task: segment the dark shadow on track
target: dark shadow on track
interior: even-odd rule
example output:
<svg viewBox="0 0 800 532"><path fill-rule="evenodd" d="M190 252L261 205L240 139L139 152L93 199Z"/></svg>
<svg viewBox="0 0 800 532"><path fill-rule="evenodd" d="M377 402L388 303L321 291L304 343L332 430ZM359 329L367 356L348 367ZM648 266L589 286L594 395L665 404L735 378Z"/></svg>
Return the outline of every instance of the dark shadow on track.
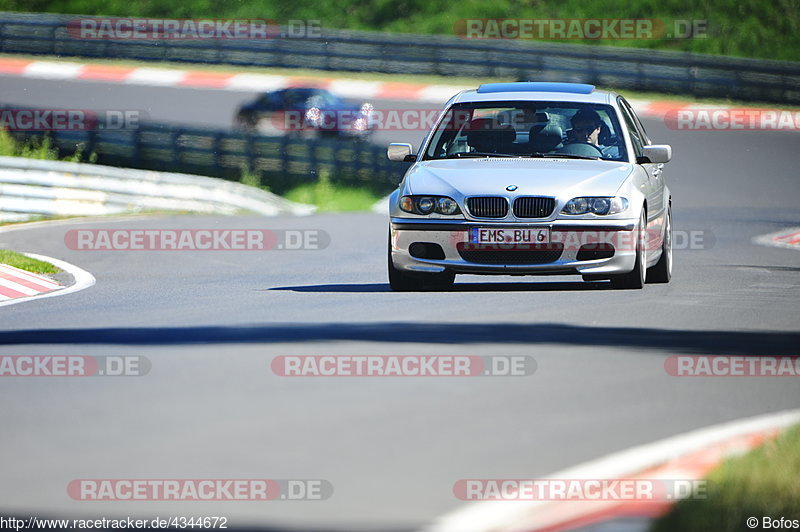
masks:
<svg viewBox="0 0 800 532"><path fill-rule="evenodd" d="M320 293L363 293L386 292L392 292L388 284L378 283L355 283L351 284L333 284L311 285L305 285L281 287L275 287L262 290L264 291L286 291L297 292Z"/></svg>
<svg viewBox="0 0 800 532"><path fill-rule="evenodd" d="M759 265L721 265L718 267L729 268L758 269L779 272L800 272L800 267L788 266L781 266Z"/></svg>
<svg viewBox="0 0 800 532"><path fill-rule="evenodd" d="M576 282L530 282L514 283L508 282L496 283L455 283L452 288L439 292L537 292L562 291L587 291L608 290L612 288L609 282L588 282L578 281ZM352 284L330 284L275 287L266 289L272 291L282 291L324 293L356 293L391 292L389 285L380 283L354 283Z"/></svg>
<svg viewBox="0 0 800 532"><path fill-rule="evenodd" d="M374 323L281 324L277 323L228 326L52 329L32 329L0 332L0 345L93 344L128 345L170 345L344 341L446 344L472 344L477 343L538 345L543 344L594 347L614 347L654 351L671 354L684 353L736 355L798 355L797 347L800 343L800 331L735 331L673 330L650 328L610 327L590 327L559 324L485 323L425 323L379 322Z"/></svg>

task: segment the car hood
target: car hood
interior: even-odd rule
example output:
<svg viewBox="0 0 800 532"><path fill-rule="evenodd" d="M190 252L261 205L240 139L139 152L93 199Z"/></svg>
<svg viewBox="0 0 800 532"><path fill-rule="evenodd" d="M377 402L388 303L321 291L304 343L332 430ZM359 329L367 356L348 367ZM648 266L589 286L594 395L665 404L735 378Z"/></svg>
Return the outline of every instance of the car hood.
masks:
<svg viewBox="0 0 800 532"><path fill-rule="evenodd" d="M508 195L507 186L517 186L513 196L528 195L539 195L556 197L573 194L589 196L602 195L614 195L634 169L631 163L593 160L510 158L472 159L423 161L415 165L406 176L407 193L415 194L476 196L481 195Z"/></svg>

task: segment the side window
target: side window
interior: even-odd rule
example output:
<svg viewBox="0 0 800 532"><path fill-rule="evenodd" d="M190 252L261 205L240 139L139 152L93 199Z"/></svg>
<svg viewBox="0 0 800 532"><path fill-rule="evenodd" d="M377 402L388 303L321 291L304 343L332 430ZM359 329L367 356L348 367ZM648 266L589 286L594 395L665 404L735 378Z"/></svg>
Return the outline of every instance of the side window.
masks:
<svg viewBox="0 0 800 532"><path fill-rule="evenodd" d="M257 108L264 109L270 109L274 107L274 102L276 99L275 93L266 93L259 97L256 103Z"/></svg>
<svg viewBox="0 0 800 532"><path fill-rule="evenodd" d="M643 141L633 118L628 110L624 105L620 105L625 124L630 134L636 158L637 157L641 156L643 151Z"/></svg>
<svg viewBox="0 0 800 532"><path fill-rule="evenodd" d="M628 102L624 98L620 97L620 102L628 113L633 119L637 129L640 135L639 135L644 145L648 145L652 143L643 125L634 111Z"/></svg>
<svg viewBox="0 0 800 532"><path fill-rule="evenodd" d="M300 91L290 89L284 92L283 97L283 107L287 109L295 109L301 107L306 97L307 96Z"/></svg>
<svg viewBox="0 0 800 532"><path fill-rule="evenodd" d="M466 134L463 132L464 142L460 144L456 137L462 134L462 130L470 118L463 116L465 112L455 107L451 107L446 112L439 125L434 132L427 150L427 157L432 158L436 158L443 157L453 152L452 147L458 145L465 144ZM432 134L429 132L426 138ZM465 147L463 151L467 151Z"/></svg>

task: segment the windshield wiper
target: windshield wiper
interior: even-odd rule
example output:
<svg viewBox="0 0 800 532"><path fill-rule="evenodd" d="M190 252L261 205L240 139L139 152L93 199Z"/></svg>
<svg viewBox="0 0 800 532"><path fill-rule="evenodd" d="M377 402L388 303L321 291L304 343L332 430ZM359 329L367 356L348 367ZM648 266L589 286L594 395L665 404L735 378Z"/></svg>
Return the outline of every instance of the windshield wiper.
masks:
<svg viewBox="0 0 800 532"><path fill-rule="evenodd" d="M459 152L457 153L449 154L442 158L448 159L459 158L472 158L495 157L518 157L518 155L512 154L499 153L479 152Z"/></svg>
<svg viewBox="0 0 800 532"><path fill-rule="evenodd" d="M600 156L596 157L571 154L558 153L556 154L549 154L535 153L533 154L520 155L520 157L539 158L562 158L571 159L594 160L599 160L603 159Z"/></svg>

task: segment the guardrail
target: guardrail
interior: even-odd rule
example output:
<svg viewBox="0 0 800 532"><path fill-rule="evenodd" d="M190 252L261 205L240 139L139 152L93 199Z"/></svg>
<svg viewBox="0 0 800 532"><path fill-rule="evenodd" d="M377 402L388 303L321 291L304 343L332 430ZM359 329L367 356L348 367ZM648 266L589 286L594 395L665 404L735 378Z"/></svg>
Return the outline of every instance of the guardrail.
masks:
<svg viewBox="0 0 800 532"><path fill-rule="evenodd" d="M313 213L314 207L291 202L272 193L244 185L201 176L116 168L91 164L38 160L14 157L0 157L0 221L22 220L28 214L69 216L82 215L105 215L156 210L179 211L212 214L233 214L245 212L269 216L284 214L303 215Z"/></svg>
<svg viewBox="0 0 800 532"><path fill-rule="evenodd" d="M68 156L80 150L82 154L91 156L96 163L104 165L202 175L239 182L246 175L249 184L266 186L278 195L303 183L314 183L323 175L333 184L367 188L380 195L395 189L410 164L388 161L385 147L363 141L333 137L270 136L217 129L208 129L153 123L141 123L136 128L110 129L100 120L93 129L10 132L15 139L25 142L33 138L49 137L53 147L58 149L60 156Z"/></svg>
<svg viewBox="0 0 800 532"><path fill-rule="evenodd" d="M323 29L320 38L300 37L257 40L146 41L124 40L84 40L70 36L66 24L78 16L33 14L0 13L0 52L13 53L180 62L391 73L434 74L446 76L502 77L580 82L621 89L651 91L800 104L800 63L616 47L576 45L535 41L476 41L444 36L394 34Z"/></svg>

